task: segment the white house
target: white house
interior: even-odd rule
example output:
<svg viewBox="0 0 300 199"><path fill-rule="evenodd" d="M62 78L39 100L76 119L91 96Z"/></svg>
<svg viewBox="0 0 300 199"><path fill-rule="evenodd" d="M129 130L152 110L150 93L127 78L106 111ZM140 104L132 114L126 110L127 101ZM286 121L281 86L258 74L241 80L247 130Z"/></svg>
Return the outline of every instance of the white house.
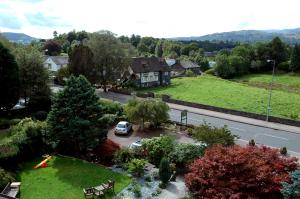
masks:
<svg viewBox="0 0 300 199"><path fill-rule="evenodd" d="M44 67L46 68L51 72L57 72L59 69L68 65L68 59L70 59L66 56L47 56L46 58L45 56Z"/></svg>

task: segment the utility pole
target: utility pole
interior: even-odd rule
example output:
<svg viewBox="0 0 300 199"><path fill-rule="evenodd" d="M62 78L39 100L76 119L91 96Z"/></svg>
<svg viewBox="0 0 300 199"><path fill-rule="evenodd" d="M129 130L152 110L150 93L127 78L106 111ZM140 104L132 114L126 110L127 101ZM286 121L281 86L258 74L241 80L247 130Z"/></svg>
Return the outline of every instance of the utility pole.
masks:
<svg viewBox="0 0 300 199"><path fill-rule="evenodd" d="M266 121L269 121L270 112L271 110L271 104L272 90L274 78L275 72L275 60L267 60L268 63L273 62L272 78L271 79L269 86L269 95L267 108L267 112Z"/></svg>

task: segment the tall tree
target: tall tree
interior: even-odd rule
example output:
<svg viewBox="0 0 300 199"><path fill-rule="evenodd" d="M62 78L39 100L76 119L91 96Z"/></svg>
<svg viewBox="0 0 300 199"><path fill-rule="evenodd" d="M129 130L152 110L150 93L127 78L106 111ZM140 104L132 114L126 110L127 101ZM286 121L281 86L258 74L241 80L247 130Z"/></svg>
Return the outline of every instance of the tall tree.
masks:
<svg viewBox="0 0 300 199"><path fill-rule="evenodd" d="M163 43L161 40L157 42L155 50L155 55L158 57L162 57L163 53Z"/></svg>
<svg viewBox="0 0 300 199"><path fill-rule="evenodd" d="M283 43L279 37L275 37L270 43L270 44L272 51L272 60L273 58L276 62L276 65L287 60L288 53L287 51L287 47L285 43Z"/></svg>
<svg viewBox="0 0 300 199"><path fill-rule="evenodd" d="M32 110L33 111L44 110L48 110L50 107L50 89L48 85L48 71L43 65L42 55L37 47L31 46L20 46L15 48L14 55L15 53L17 63L18 63L20 70L20 81L21 86L20 88L21 94L25 99L26 103L29 97L29 104Z"/></svg>
<svg viewBox="0 0 300 199"><path fill-rule="evenodd" d="M93 61L93 54L89 47L82 45L78 45L80 46L75 46L71 53L70 52L69 61L70 59L69 66L69 72L74 75L76 76L83 75L92 83L96 83L98 78L98 74Z"/></svg>
<svg viewBox="0 0 300 199"><path fill-rule="evenodd" d="M76 76L71 76L67 82L65 88L54 97L52 108L48 116L48 123L50 131L48 135L51 140L56 143L60 152L78 155L84 154L88 148L93 148L100 142L106 139L107 132L106 131L103 124L99 123L99 120L102 116L102 109L98 101L98 97L95 93L95 90L84 76L74 77Z"/></svg>
<svg viewBox="0 0 300 199"><path fill-rule="evenodd" d="M55 56L60 54L61 50L61 46L57 41L53 40L48 40L44 45L43 50L44 50L46 55Z"/></svg>
<svg viewBox="0 0 300 199"><path fill-rule="evenodd" d="M296 71L296 70L300 69L300 45L297 44L293 49L291 57L290 70L292 71Z"/></svg>
<svg viewBox="0 0 300 199"><path fill-rule="evenodd" d="M0 43L0 76L1 74L0 83L0 91L1 95L0 100L0 112L3 111L7 111L13 107L15 105L18 100L19 96L19 69L14 57L9 50Z"/></svg>
<svg viewBox="0 0 300 199"><path fill-rule="evenodd" d="M108 31L102 31L91 34L87 43L87 44L92 51L94 56L93 55L93 60L97 71L99 76L99 82L104 88L105 93L106 91L106 87L108 83L115 84L117 81L125 71L127 69L130 59L129 59L133 53L129 45L121 42L120 40L116 38L114 34Z"/></svg>

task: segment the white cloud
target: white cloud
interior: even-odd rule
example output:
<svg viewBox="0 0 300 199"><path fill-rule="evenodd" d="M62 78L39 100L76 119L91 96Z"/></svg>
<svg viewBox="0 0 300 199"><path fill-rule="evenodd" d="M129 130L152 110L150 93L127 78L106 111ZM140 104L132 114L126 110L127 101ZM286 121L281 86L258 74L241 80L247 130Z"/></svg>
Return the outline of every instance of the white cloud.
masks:
<svg viewBox="0 0 300 199"><path fill-rule="evenodd" d="M296 0L287 0L283 1L275 0L226 0L184 0L111 0L86 0L82 1L64 0L32 0L28 1L14 0L1 0L0 8L10 9L10 13L21 22L21 28L17 29L11 29L9 25L0 27L0 31L14 31L23 32L37 37L46 38L50 38L55 29L60 33L69 31L73 29L91 31L91 32L103 29L109 30L119 35L123 35L139 34L143 36L165 37L188 36L194 36L207 34L211 33L243 29L271 29L294 28L300 26L300 13L298 10L300 3ZM42 24L32 24L26 16L30 15L37 16L38 12L49 18L54 18L60 22L56 26L49 23L49 27L39 26Z"/></svg>

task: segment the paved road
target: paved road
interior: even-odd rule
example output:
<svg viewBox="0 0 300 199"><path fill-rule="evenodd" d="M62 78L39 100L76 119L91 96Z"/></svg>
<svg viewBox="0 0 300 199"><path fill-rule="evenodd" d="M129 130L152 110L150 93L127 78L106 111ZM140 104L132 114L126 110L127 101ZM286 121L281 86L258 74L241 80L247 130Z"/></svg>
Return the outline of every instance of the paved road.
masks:
<svg viewBox="0 0 300 199"><path fill-rule="evenodd" d="M187 117L188 117L188 124L198 125L206 122L212 125L217 127L221 127L225 125L230 129L233 134L238 135L240 139L238 141L239 144L247 144L249 140L254 139L256 143L278 148L286 146L291 154L300 157L300 134L293 133L269 128L261 127L249 124L246 124L219 118L192 113L189 112ZM97 89L97 94L101 97L114 100L123 103L127 103L128 100L132 98L131 96L114 93L104 93L98 90ZM169 113L171 121L180 121L180 110L171 109Z"/></svg>

